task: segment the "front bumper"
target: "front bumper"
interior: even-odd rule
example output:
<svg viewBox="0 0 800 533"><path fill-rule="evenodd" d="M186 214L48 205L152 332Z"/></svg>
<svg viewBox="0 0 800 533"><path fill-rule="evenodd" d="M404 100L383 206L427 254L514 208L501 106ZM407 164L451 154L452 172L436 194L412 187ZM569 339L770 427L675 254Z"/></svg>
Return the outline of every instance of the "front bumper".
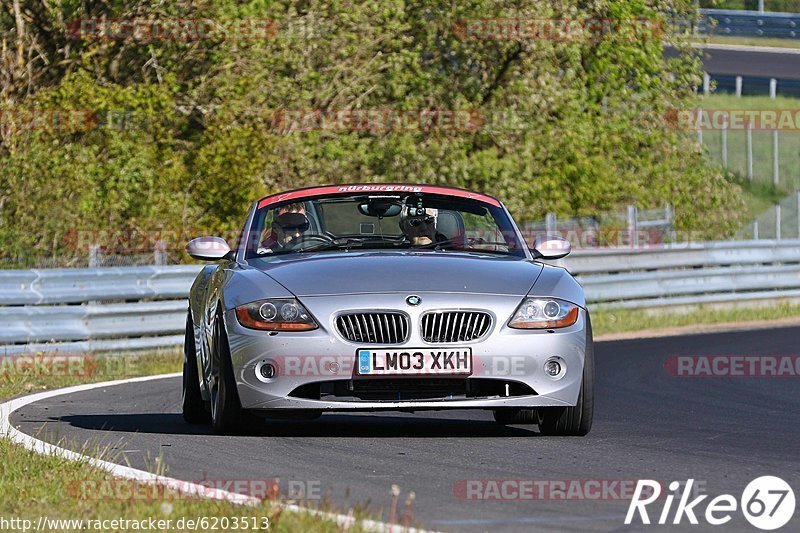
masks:
<svg viewBox="0 0 800 533"><path fill-rule="evenodd" d="M511 407L571 406L576 405L582 381L584 357L587 344L587 315L584 309L573 326L555 330L514 330L505 325L521 301L520 297L504 295L421 293L422 304L416 308L405 304L406 293L305 297L301 301L321 326L315 331L272 333L247 329L238 323L233 310L228 310L225 317L233 368L242 407L255 410L303 409L333 411L488 409ZM380 346L354 343L345 340L334 327L334 316L344 311L374 311L401 310L410 316L411 331L408 341L390 348L450 348L467 346L472 349L472 376L436 376L429 379L454 380L445 389L467 390L467 394L447 394L440 397L418 397L414 394L400 395L399 399L364 399L341 393L342 388L350 390L378 385L364 381L383 379L376 377L361 377L355 374L356 353L359 348L376 348ZM431 344L422 340L419 333L420 316L428 310L478 309L488 310L495 317L490 333L480 340L456 344ZM545 360L557 355L567 366L560 379L549 378L543 371ZM269 379L257 376L257 366L266 363L272 364L278 371ZM323 391L319 394L307 392L317 390Z"/></svg>

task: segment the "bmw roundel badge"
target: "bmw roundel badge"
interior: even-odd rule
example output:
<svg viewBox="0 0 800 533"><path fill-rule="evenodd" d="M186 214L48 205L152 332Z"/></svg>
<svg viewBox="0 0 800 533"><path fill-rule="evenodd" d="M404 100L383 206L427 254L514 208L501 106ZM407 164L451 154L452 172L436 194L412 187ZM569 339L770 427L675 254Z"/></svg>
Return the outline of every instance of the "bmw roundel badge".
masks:
<svg viewBox="0 0 800 533"><path fill-rule="evenodd" d="M417 306L421 303L421 299L419 296L415 295L409 295L406 299L406 303L411 306Z"/></svg>

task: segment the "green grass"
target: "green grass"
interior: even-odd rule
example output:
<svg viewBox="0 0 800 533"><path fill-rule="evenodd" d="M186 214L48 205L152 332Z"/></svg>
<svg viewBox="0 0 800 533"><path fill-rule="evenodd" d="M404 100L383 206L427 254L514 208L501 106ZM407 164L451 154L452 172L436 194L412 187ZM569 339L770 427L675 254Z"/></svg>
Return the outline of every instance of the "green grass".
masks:
<svg viewBox="0 0 800 533"><path fill-rule="evenodd" d="M767 96L748 96L736 97L735 95L726 93L714 94L700 97L702 107L712 109L797 109L800 105L800 99L783 96L778 95L774 100Z"/></svg>
<svg viewBox="0 0 800 533"><path fill-rule="evenodd" d="M777 186L773 184L773 135L771 131L752 131L753 159L753 180L748 180L747 149L747 132L740 130L729 130L727 134L727 169L732 175L732 180L741 185L744 194L745 206L744 221L748 223L795 191L800 188L800 131L779 131L779 158L780 180ZM800 99L780 97L773 100L767 96L748 96L738 97L728 94L713 94L698 97L697 106L704 109L715 110L743 109L748 110L789 109L795 110L800 109ZM703 131L703 143L711 159L722 166L722 135L720 131ZM769 237L771 234L766 227L761 229L763 237Z"/></svg>
<svg viewBox="0 0 800 533"><path fill-rule="evenodd" d="M784 189L780 187L775 187L772 183L756 182L751 182L744 178L737 176L734 180L739 183L742 188L745 202L745 221L750 221L754 219L771 207L785 198L788 192ZM769 237L773 234L763 228L762 233L765 237Z"/></svg>
<svg viewBox="0 0 800 533"><path fill-rule="evenodd" d="M254 519L260 524L264 518L269 521L269 531L340 531L336 525L308 514L283 512L268 501L256 506L242 506L214 500L180 498L152 499L83 499L76 497L70 488L88 483L94 486L110 486L112 476L87 464L56 457L44 457L13 444L3 437L0 441L0 517L31 520L34 525L41 515L50 519L130 520L173 519L172 531L179 530L175 527L179 519L210 517L222 518L247 517L248 523ZM45 531L78 531L75 527L50 525ZM108 531L134 531L136 527L103 528Z"/></svg>
<svg viewBox="0 0 800 533"><path fill-rule="evenodd" d="M218 501L167 494L164 498L155 497L131 499L117 498L78 498L75 489L82 482L97 487L119 487L119 481L106 472L82 462L74 462L62 458L38 455L10 442L8 438L0 437L0 517L32 520L35 525L40 516L56 519L127 520L173 519L172 530L177 531L177 520L181 518L247 518L249 524L267 518L270 531L305 531L336 532L341 530L334 522L306 513L283 512L280 507L267 500L256 506L244 506ZM180 371L182 356L177 349L142 355L91 359L83 369L89 369L89 374L68 375L58 370L45 370L40 366L35 373L28 372L30 367L4 367L0 375L0 400L46 389L59 388L81 383L102 381ZM108 450L92 449L91 444L83 444L84 453L114 462L121 458L108 455ZM51 526L45 530L76 531L66 525ZM104 529L118 531L136 531L135 526ZM359 509L354 516L363 516Z"/></svg>
<svg viewBox="0 0 800 533"><path fill-rule="evenodd" d="M690 41L702 44L723 44L732 45L772 47L800 49L800 40L796 39L790 39L759 37L731 36L718 35L711 35L696 39L692 38Z"/></svg>
<svg viewBox="0 0 800 533"><path fill-rule="evenodd" d="M780 97L773 100L766 96L746 96L738 98L733 95L721 94L713 94L706 97L701 97L698 104L702 109L725 110L735 109L756 110L785 109L800 110L800 100L792 98ZM800 131L779 130L778 155L780 177L777 189L785 194L800 188ZM772 131L754 130L752 134L753 160L753 181L762 184L773 184L773 171L774 143ZM727 169L743 179L748 176L747 153L747 132L743 130L728 130L727 135ZM722 132L716 130L703 132L703 142L713 160L722 165Z"/></svg>
<svg viewBox="0 0 800 533"><path fill-rule="evenodd" d="M618 309L602 309L592 310L590 305L593 330L595 336L650 330L661 330L686 326L707 325L730 323L744 323L756 321L768 321L796 317L800 317L800 305L786 304L781 304L776 306L766 307L747 307L723 309L701 306L690 312L659 312L644 310Z"/></svg>
<svg viewBox="0 0 800 533"><path fill-rule="evenodd" d="M4 359L0 356L0 400L7 399L26 394L44 390L66 387L79 384L113 380L141 376L180 372L182 362L182 352L177 348L138 354L116 355L89 355L79 354L73 359L78 363L66 371L56 365L46 365L32 366L28 364L12 364L13 357ZM33 358L46 360L44 355L38 355Z"/></svg>

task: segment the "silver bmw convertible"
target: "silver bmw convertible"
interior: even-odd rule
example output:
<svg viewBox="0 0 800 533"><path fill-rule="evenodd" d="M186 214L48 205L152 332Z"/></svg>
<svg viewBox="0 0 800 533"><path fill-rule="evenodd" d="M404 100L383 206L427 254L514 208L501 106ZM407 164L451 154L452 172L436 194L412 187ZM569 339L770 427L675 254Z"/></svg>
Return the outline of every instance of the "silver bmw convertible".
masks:
<svg viewBox="0 0 800 533"><path fill-rule="evenodd" d="M566 270L540 261L564 257L570 251L567 241L542 235L529 247L505 206L494 196L449 187L405 184L354 184L305 188L266 197L254 203L234 250L219 236L192 239L186 248L191 257L216 263L205 266L191 287L185 339L182 410L188 423L211 423L217 433L245 432L268 419L311 419L330 411L489 410L499 424L536 424L544 435L587 435L593 415L593 345L591 324L582 288Z"/></svg>

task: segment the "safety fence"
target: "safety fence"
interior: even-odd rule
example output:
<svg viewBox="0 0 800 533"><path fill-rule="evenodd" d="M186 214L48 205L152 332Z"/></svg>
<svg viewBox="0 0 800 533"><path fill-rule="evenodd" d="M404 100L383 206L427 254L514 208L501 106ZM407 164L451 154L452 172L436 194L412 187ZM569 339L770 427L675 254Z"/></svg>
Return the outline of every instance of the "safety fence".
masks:
<svg viewBox="0 0 800 533"><path fill-rule="evenodd" d="M707 9L700 9L703 18L699 28L699 32L717 35L748 37L764 37L794 39L800 38L800 13L770 12L764 12L741 10Z"/></svg>
<svg viewBox="0 0 800 533"><path fill-rule="evenodd" d="M182 343L189 288L201 265L21 270L0 271L0 356L43 351L115 351L174 346ZM800 298L800 243L800 239L689 243L680 243L631 249L580 249L563 260L553 262L569 269L583 284L590 307L663 308L702 304L722 304L760 301L769 303Z"/></svg>

